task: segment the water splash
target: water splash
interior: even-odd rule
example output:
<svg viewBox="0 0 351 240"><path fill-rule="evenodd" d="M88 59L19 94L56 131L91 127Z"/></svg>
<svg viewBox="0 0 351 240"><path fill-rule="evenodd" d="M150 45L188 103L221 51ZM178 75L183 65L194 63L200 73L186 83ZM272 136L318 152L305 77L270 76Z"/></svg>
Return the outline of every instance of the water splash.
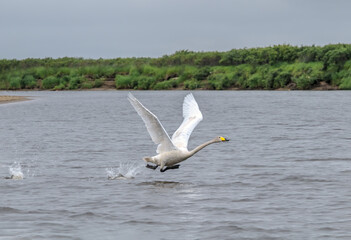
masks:
<svg viewBox="0 0 351 240"><path fill-rule="evenodd" d="M11 177L9 178L13 179L20 180L24 178L24 175L22 171L21 164L16 162L14 162L9 168L9 173Z"/></svg>
<svg viewBox="0 0 351 240"><path fill-rule="evenodd" d="M140 171L140 167L133 163L127 163L129 162L123 163L120 162L119 167L115 169L116 168L106 168L106 170L107 176L109 180L122 179L133 179Z"/></svg>

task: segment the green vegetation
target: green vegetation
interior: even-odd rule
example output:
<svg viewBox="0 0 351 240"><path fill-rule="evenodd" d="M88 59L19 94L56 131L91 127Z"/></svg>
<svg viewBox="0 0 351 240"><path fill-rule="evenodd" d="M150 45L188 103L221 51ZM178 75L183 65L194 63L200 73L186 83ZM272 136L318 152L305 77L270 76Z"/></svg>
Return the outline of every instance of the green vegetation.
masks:
<svg viewBox="0 0 351 240"><path fill-rule="evenodd" d="M265 89L269 90L282 88L289 89L305 90L320 86L328 86L329 88L351 90L351 44L336 44L323 46L300 46L280 45L262 48L236 49L225 52L195 52L184 50L158 58L131 58L99 59L65 58L53 59L49 58L41 59L8 60L4 59L0 60L0 90L6 90L35 89L64 90L87 89L105 87L120 89L160 90L169 89L211 89L215 90L232 89Z"/></svg>

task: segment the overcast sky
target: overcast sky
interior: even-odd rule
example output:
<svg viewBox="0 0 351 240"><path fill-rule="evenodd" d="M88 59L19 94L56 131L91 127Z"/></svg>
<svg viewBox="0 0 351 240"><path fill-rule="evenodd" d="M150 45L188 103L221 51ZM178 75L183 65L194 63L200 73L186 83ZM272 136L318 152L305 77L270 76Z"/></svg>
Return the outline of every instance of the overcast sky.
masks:
<svg viewBox="0 0 351 240"><path fill-rule="evenodd" d="M226 51L234 48L255 47L263 47L278 44L305 45L323 45L331 43L351 43L351 1L347 0L167 0L0 0L0 58L13 59L53 57L115 58L120 57L157 57L173 53L178 50L207 51Z"/></svg>

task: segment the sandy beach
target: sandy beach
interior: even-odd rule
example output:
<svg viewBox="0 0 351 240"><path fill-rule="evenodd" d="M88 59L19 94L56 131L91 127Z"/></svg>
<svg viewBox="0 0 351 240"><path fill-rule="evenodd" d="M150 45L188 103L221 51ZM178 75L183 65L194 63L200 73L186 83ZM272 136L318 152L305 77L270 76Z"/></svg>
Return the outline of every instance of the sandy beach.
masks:
<svg viewBox="0 0 351 240"><path fill-rule="evenodd" d="M5 103L13 102L17 101L21 101L30 100L26 97L22 96L6 96L0 95L0 104Z"/></svg>

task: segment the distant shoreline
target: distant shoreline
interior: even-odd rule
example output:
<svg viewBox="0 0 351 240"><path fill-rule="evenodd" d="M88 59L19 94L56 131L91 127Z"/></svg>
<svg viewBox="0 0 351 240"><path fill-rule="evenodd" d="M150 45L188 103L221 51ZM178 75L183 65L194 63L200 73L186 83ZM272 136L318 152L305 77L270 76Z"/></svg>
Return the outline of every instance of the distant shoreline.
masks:
<svg viewBox="0 0 351 240"><path fill-rule="evenodd" d="M40 59L31 58L20 60L0 59L0 90L86 90L90 89L165 90L270 90L351 90L351 44L330 44L323 46L303 46L277 45L261 48L254 48L234 49L224 52L198 52L183 50L157 58L125 58L103 59L88 59L67 57L55 59L50 58Z"/></svg>
<svg viewBox="0 0 351 240"><path fill-rule="evenodd" d="M14 96L0 95L0 104L15 102L21 101L25 101L29 100L29 98L22 96Z"/></svg>
<svg viewBox="0 0 351 240"><path fill-rule="evenodd" d="M114 85L110 84L103 84L102 86L93 88L86 89L82 88L74 89L42 89L38 88L28 89L6 90L6 91L10 92L23 91L21 92L42 91L103 91L132 91L136 90L147 91L189 91L189 90L194 91L249 91L255 90L258 91L291 91L302 90L296 88L296 84L291 84L287 86L279 88L273 89L244 89L236 87L227 88L220 90L211 90L206 88L186 89L181 87L177 87L166 89L143 89L145 90L139 89L117 89ZM344 91L341 89L337 86L333 86L329 84L324 81L322 81L312 86L308 89L302 91ZM31 100L26 97L18 96L0 96L0 103L5 102Z"/></svg>

